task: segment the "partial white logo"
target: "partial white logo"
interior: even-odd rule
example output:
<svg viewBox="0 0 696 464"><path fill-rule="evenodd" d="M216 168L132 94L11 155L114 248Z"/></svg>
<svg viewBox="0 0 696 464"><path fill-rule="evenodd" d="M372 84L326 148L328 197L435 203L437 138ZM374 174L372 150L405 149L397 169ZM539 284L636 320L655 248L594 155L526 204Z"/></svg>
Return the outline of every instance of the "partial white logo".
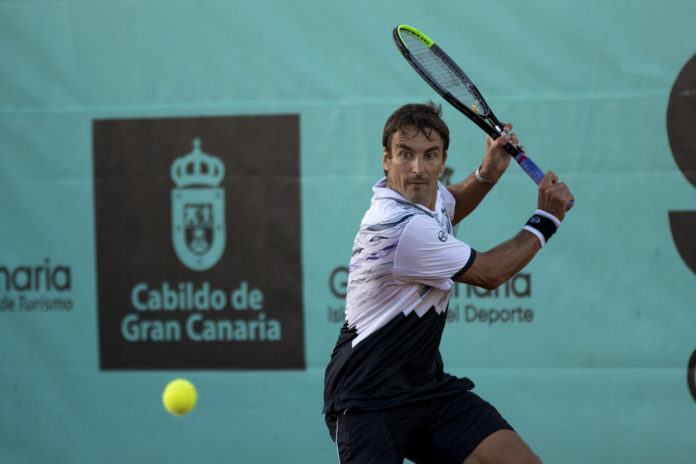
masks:
<svg viewBox="0 0 696 464"><path fill-rule="evenodd" d="M218 186L224 177L224 165L220 159L201 152L201 140L197 138L193 141L193 152L175 160L170 168L171 176L177 188L172 189L172 240L174 249L182 264L194 271L204 271L215 265L223 254L226 243L224 188Z"/></svg>

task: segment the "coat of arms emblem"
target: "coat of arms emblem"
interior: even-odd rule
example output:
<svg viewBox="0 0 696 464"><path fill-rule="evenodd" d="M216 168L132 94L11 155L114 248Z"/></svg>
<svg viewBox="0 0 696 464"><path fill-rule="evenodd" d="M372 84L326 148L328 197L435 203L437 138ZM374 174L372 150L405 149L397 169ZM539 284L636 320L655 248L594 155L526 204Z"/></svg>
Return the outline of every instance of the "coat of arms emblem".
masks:
<svg viewBox="0 0 696 464"><path fill-rule="evenodd" d="M193 142L193 152L175 160L171 167L171 176L176 186L172 191L172 237L173 247L181 263L195 271L204 271L215 265L219 260L224 252L226 241L224 198L224 188L218 186L224 177L224 165L218 158L202 152L200 139L196 138Z"/></svg>

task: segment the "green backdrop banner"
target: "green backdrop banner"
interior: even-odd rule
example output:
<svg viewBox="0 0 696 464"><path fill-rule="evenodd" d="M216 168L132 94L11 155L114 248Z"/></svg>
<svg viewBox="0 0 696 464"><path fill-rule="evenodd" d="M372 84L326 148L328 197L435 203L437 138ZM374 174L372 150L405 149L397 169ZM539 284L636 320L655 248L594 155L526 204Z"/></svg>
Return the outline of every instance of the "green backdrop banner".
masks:
<svg viewBox="0 0 696 464"><path fill-rule="evenodd" d="M696 461L696 145L692 122L696 119L696 3L681 2L530 1L348 2L320 1L0 0L0 395L0 461L10 463L337 462L321 413L324 370L343 319L346 273L352 241L381 171L381 131L388 114L405 102L441 101L400 56L390 37L394 26L405 23L425 31L464 67L502 119L511 122L535 162L559 174L575 193L576 204L558 234L528 267L493 292L458 284L441 348L447 371L474 379L477 392L496 406L546 463L683 463ZM513 166L479 209L457 227L457 237L484 251L517 233L536 206L536 187L517 166ZM482 131L446 105L443 112L453 134L448 161L452 183L475 170L485 149ZM185 376L198 388L198 403L191 414L175 418L164 409L160 397L168 381Z"/></svg>

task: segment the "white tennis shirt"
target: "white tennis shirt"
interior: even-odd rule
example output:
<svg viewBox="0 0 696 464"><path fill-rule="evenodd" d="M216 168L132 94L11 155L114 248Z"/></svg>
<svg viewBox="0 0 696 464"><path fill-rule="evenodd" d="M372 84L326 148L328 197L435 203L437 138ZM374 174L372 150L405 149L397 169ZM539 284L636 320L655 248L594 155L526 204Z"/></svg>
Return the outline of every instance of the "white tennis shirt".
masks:
<svg viewBox="0 0 696 464"><path fill-rule="evenodd" d="M451 219L454 213L455 199L443 185L439 183L435 211L431 211L426 206L412 203L396 191L386 187L386 178L382 178L373 188L374 195L370 207L364 216L352 250L346 302L346 319L349 327L356 327L358 335L352 342L354 346L391 320L398 314L408 315L413 311L420 317L431 308L439 314L447 308L453 284L452 277L464 268L473 256L469 245L457 239L453 234Z"/></svg>
<svg viewBox="0 0 696 464"><path fill-rule="evenodd" d="M341 330L325 374L324 413L334 414L351 407L366 409L380 409L404 403L452 394L473 388L473 383L468 378L457 378L444 372L439 346L446 321L446 312L454 280L468 269L475 259L475 251L454 236L451 220L456 200L445 187L439 183L435 210L410 202L397 192L386 187L386 179L382 179L373 188L374 194L353 245L346 298L346 321Z"/></svg>

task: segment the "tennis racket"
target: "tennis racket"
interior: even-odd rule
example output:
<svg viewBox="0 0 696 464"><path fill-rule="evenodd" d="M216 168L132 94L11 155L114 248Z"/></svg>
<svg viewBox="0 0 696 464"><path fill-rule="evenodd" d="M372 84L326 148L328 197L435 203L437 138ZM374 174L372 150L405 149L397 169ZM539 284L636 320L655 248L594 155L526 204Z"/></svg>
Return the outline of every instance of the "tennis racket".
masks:
<svg viewBox="0 0 696 464"><path fill-rule="evenodd" d="M481 128L494 139L506 134L502 125L475 85L455 62L430 38L416 29L406 25L400 25L393 29L393 36L395 43L402 54L423 79L439 94L453 106ZM517 147L509 143L505 147L506 151L511 154L520 166L534 181L538 185L545 174L529 157ZM573 205L572 201L568 209Z"/></svg>

